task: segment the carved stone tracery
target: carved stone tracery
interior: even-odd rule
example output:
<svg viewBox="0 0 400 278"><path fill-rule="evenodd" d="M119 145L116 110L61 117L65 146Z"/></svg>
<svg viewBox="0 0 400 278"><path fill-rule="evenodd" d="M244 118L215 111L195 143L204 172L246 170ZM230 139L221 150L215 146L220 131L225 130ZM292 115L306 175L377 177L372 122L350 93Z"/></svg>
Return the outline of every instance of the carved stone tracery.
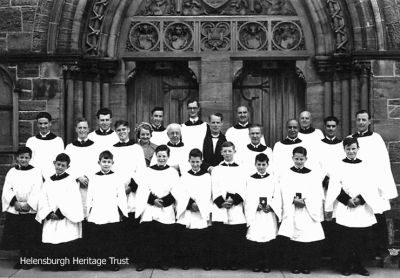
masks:
<svg viewBox="0 0 400 278"><path fill-rule="evenodd" d="M230 34L230 26L229 22L204 22L201 27L201 48L203 51L212 50L210 51L229 50L230 48L231 39Z"/></svg>
<svg viewBox="0 0 400 278"><path fill-rule="evenodd" d="M90 15L87 30L85 45L85 50L86 54L93 56L97 56L99 54L100 36L104 18L107 8L110 3L110 0L96 0L93 4Z"/></svg>
<svg viewBox="0 0 400 278"><path fill-rule="evenodd" d="M239 46L239 50L259 50L264 49L268 41L267 38L267 28L264 24L257 22L248 22L244 24L239 28L239 36L238 40Z"/></svg>
<svg viewBox="0 0 400 278"><path fill-rule="evenodd" d="M166 27L165 34L165 45L167 46L167 50L176 51L181 51L188 50L193 44L193 32L192 27L185 23L173 22Z"/></svg>
<svg viewBox="0 0 400 278"><path fill-rule="evenodd" d="M326 4L327 10L331 18L332 27L334 31L335 35L336 44L336 48L335 53L344 53L348 51L348 45L349 39L346 27L345 19L344 15L343 10L338 0L326 0Z"/></svg>

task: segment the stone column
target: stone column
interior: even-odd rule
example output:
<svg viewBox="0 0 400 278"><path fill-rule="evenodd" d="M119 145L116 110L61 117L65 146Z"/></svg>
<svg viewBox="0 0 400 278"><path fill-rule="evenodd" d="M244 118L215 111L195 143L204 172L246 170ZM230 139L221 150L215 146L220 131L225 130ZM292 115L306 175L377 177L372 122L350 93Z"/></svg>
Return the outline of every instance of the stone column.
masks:
<svg viewBox="0 0 400 278"><path fill-rule="evenodd" d="M71 72L72 68L68 66L64 67L66 82L66 94L67 92L66 101L66 141L69 142L73 139L74 135L74 130L73 126L74 120L74 81Z"/></svg>

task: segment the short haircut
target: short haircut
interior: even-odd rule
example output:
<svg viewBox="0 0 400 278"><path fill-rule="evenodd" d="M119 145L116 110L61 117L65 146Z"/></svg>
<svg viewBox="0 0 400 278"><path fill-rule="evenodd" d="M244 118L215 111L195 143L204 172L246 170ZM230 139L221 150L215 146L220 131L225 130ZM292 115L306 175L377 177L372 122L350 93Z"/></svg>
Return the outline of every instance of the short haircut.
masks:
<svg viewBox="0 0 400 278"><path fill-rule="evenodd" d="M82 117L75 120L75 126L76 128L78 124L82 122L87 122L88 123L87 119Z"/></svg>
<svg viewBox="0 0 400 278"><path fill-rule="evenodd" d="M179 130L181 134L181 125L180 125L176 123L172 123L168 125L166 129L167 130L167 134L169 133L171 129L179 129Z"/></svg>
<svg viewBox="0 0 400 278"><path fill-rule="evenodd" d="M61 153L57 155L55 159L55 161L63 162L67 162L67 165L69 165L71 160L70 161L70 157L65 153Z"/></svg>
<svg viewBox="0 0 400 278"><path fill-rule="evenodd" d="M235 148L235 147L234 143L230 141L227 141L223 143L221 147L223 148L226 147L233 147L234 150Z"/></svg>
<svg viewBox="0 0 400 278"><path fill-rule="evenodd" d="M244 105L241 105L237 107L237 112L238 110L238 109L242 107L246 108L247 111L249 111L249 108L248 107Z"/></svg>
<svg viewBox="0 0 400 278"><path fill-rule="evenodd" d="M324 119L324 124L326 125L328 121L335 121L335 122L338 126L339 122L339 119L337 117L333 116L329 116L325 118Z"/></svg>
<svg viewBox="0 0 400 278"><path fill-rule="evenodd" d="M140 134L142 129L147 130L152 134L153 130L153 129L150 123L144 122L140 123L136 128L136 135L138 140L140 138Z"/></svg>
<svg viewBox="0 0 400 278"><path fill-rule="evenodd" d="M24 147L19 147L16 153L17 157L18 156L22 154L28 153L31 158L32 156L32 151L29 147L23 146Z"/></svg>
<svg viewBox="0 0 400 278"><path fill-rule="evenodd" d="M187 102L187 106L192 103L196 102L198 108L199 107L200 109L200 104L198 100L196 99L194 99L190 98Z"/></svg>
<svg viewBox="0 0 400 278"><path fill-rule="evenodd" d="M255 160L255 162L259 161L260 162L267 162L267 164L269 163L269 159L267 155L263 153L258 153L260 154L256 155Z"/></svg>
<svg viewBox="0 0 400 278"><path fill-rule="evenodd" d="M298 124L299 124L298 120L294 118L290 118L292 119L287 120L286 125L287 127L291 121L296 121L297 123Z"/></svg>
<svg viewBox="0 0 400 278"><path fill-rule="evenodd" d="M52 119L51 115L47 112L39 112L36 117L36 120L38 120L42 118L45 118L49 120L50 121L52 121Z"/></svg>
<svg viewBox="0 0 400 278"><path fill-rule="evenodd" d="M201 160L202 158L202 154L201 150L200 150L196 148L195 148L191 150L189 154L189 160L191 156L192 157L200 157Z"/></svg>
<svg viewBox="0 0 400 278"><path fill-rule="evenodd" d="M100 116L101 115L110 115L110 118L112 118L112 111L108 108L101 108L97 111L96 115L98 119Z"/></svg>
<svg viewBox="0 0 400 278"><path fill-rule="evenodd" d="M299 146L295 148L294 148L292 153L294 156L297 152L297 154L301 154L305 156L305 157L307 156L307 152L306 148L302 147L303 146Z"/></svg>
<svg viewBox="0 0 400 278"><path fill-rule="evenodd" d="M223 120L223 114L222 114L218 112L216 113L210 114L209 117L209 121L211 121L211 116L215 116L220 118L222 122Z"/></svg>
<svg viewBox="0 0 400 278"><path fill-rule="evenodd" d="M368 119L370 119L370 115L368 111L364 109L357 111L355 115L356 117L360 114L362 114L366 113L368 115Z"/></svg>
<svg viewBox="0 0 400 278"><path fill-rule="evenodd" d="M117 122L116 120L114 127L115 129L120 126L123 125L121 126L129 127L129 122L124 120L118 120Z"/></svg>
<svg viewBox="0 0 400 278"><path fill-rule="evenodd" d="M358 138L350 137L346 137L343 141L343 147L349 146L355 143L356 145L357 143L357 147L359 147L359 143L357 139Z"/></svg>
<svg viewBox="0 0 400 278"><path fill-rule="evenodd" d="M113 160L113 154L108 150L104 150L106 151L101 152L99 156L99 161L101 161L103 159L109 159Z"/></svg>
<svg viewBox="0 0 400 278"><path fill-rule="evenodd" d="M170 154L170 149L167 145L164 144L162 145L157 146L156 150L155 148L155 154L159 153L157 152L166 151L169 158Z"/></svg>
<svg viewBox="0 0 400 278"><path fill-rule="evenodd" d="M250 132L251 127L252 128L260 128L261 134L263 131L263 127L261 125L257 124L253 124L249 126L248 128Z"/></svg>
<svg viewBox="0 0 400 278"><path fill-rule="evenodd" d="M159 111L160 111L164 112L164 108L159 106L155 106L157 107L154 107L151 111L152 116L154 112Z"/></svg>

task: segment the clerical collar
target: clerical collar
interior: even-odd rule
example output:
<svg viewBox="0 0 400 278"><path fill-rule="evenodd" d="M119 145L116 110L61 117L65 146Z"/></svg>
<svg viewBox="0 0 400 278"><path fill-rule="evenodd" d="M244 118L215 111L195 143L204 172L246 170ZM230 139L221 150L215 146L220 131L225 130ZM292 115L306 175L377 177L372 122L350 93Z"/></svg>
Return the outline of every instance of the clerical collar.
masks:
<svg viewBox="0 0 400 278"><path fill-rule="evenodd" d="M114 172L111 170L106 173L107 172L103 172L102 170L100 171L95 174L100 176L113 174Z"/></svg>
<svg viewBox="0 0 400 278"><path fill-rule="evenodd" d="M281 141L282 144L288 145L300 143L303 141L297 137L295 139L291 139L291 138L287 136L284 140Z"/></svg>
<svg viewBox="0 0 400 278"><path fill-rule="evenodd" d="M357 132L351 136L356 138L359 137L365 137L370 136L374 133L372 131L366 130L368 131L361 132Z"/></svg>
<svg viewBox="0 0 400 278"><path fill-rule="evenodd" d="M61 180L69 176L69 174L65 172L60 175L55 174L50 177L50 178L52 181L56 181Z"/></svg>
<svg viewBox="0 0 400 278"><path fill-rule="evenodd" d="M361 160L357 158L355 159L350 159L346 157L346 158L342 160L343 162L352 164L356 164L362 162Z"/></svg>
<svg viewBox="0 0 400 278"><path fill-rule="evenodd" d="M311 127L308 127L304 129L300 127L299 132L303 134L309 134L315 131L315 128L314 128L310 126Z"/></svg>
<svg viewBox="0 0 400 278"><path fill-rule="evenodd" d="M158 126L158 127L152 124L153 131L157 132L161 132L165 130L166 128L163 126L162 125Z"/></svg>
<svg viewBox="0 0 400 278"><path fill-rule="evenodd" d="M87 147L93 145L94 143L93 141L89 139L83 140L82 140L78 138L78 139L72 142L73 145L79 147Z"/></svg>
<svg viewBox="0 0 400 278"><path fill-rule="evenodd" d="M251 143L247 145L247 148L252 151L258 152L262 152L266 150L267 148L268 147L260 143L256 146Z"/></svg>
<svg viewBox="0 0 400 278"><path fill-rule="evenodd" d="M43 135L40 134L40 133L36 135L36 138L42 140L51 140L57 137L54 133L48 132L47 134L43 136Z"/></svg>
<svg viewBox="0 0 400 278"><path fill-rule="evenodd" d="M258 172L254 174L250 177L257 179L261 179L265 178L269 176L270 175L266 172L263 174L262 174Z"/></svg>
<svg viewBox="0 0 400 278"><path fill-rule="evenodd" d="M110 127L108 130L104 131L99 128L100 129L98 129L94 132L98 135L103 136L112 134L114 132Z"/></svg>
<svg viewBox="0 0 400 278"><path fill-rule="evenodd" d="M239 166L237 163L233 162L228 162L224 161L219 165L231 167L235 167Z"/></svg>
<svg viewBox="0 0 400 278"><path fill-rule="evenodd" d="M242 124L239 122L233 127L236 129L247 129L249 126L250 125L249 122L244 123L246 124Z"/></svg>
<svg viewBox="0 0 400 278"><path fill-rule="evenodd" d="M211 138L220 138L222 133L221 132L216 136L211 133L209 134L211 134Z"/></svg>
<svg viewBox="0 0 400 278"><path fill-rule="evenodd" d="M164 170L169 168L171 166L167 165L161 166L157 164L152 166L149 168L156 170Z"/></svg>
<svg viewBox="0 0 400 278"><path fill-rule="evenodd" d="M115 147L119 147L130 146L135 144L135 141L131 139L128 139L128 141L122 142L121 141L113 145Z"/></svg>
<svg viewBox="0 0 400 278"><path fill-rule="evenodd" d="M168 146L173 147L183 147L184 145L184 144L181 140L179 143L175 144L173 144L173 143L169 141L167 144Z"/></svg>
<svg viewBox="0 0 400 278"><path fill-rule="evenodd" d="M305 174L311 172L311 170L305 167L301 168L298 168L294 166L293 167L289 168L293 171L297 173Z"/></svg>
<svg viewBox="0 0 400 278"><path fill-rule="evenodd" d="M192 169L188 171L188 173L194 176L200 176L205 174L208 172L205 170L200 168L198 171L194 172Z"/></svg>
<svg viewBox="0 0 400 278"><path fill-rule="evenodd" d="M323 142L329 144L337 144L342 142L343 141L337 138L338 137L333 137L333 139L328 138L330 137L325 136L325 138L320 140Z"/></svg>
<svg viewBox="0 0 400 278"><path fill-rule="evenodd" d="M25 166L17 165L16 164L15 169L23 171L29 170L34 168L33 166L29 165Z"/></svg>

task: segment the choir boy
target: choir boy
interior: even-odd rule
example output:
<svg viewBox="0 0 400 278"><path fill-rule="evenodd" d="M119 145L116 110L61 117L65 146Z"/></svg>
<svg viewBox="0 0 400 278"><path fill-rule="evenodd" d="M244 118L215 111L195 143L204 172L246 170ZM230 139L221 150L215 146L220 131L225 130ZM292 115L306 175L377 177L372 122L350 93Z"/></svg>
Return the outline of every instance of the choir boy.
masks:
<svg viewBox="0 0 400 278"><path fill-rule="evenodd" d="M159 145L166 144L168 141L168 137L166 128L163 125L164 112L164 108L162 107L154 107L151 112L150 122L153 129L152 137L152 141L154 144Z"/></svg>
<svg viewBox="0 0 400 278"><path fill-rule="evenodd" d="M331 176L331 180L326 201L326 209L333 212L337 226L337 235L336 239L337 255L341 274L348 277L352 272L357 273L363 276L369 276L369 272L365 268L363 262L368 244L368 233L372 226L377 222L375 217L374 212L380 210L382 205L380 200L379 192L374 185L378 178L373 170L363 161L356 157L359 149L358 139L349 137L344 139L343 144L346 156L337 167L335 172Z"/></svg>
<svg viewBox="0 0 400 278"><path fill-rule="evenodd" d="M44 182L38 206L37 221L43 223L42 240L44 244L44 256L54 259L68 258L65 264L50 265L51 268L67 270L73 268L73 257L77 257L78 253L77 249L82 233L81 227L79 224L84 218L81 197L78 185L73 177L66 172L70 163L70 159L67 154L61 153L56 158L54 162L55 170L55 174Z"/></svg>
<svg viewBox="0 0 400 278"><path fill-rule="evenodd" d="M6 175L2 191L2 211L5 212L5 221L2 240L2 249L8 250L17 249L20 251L18 262L15 264L14 269L30 269L32 265L22 263L21 259L36 256L35 251L40 243L41 235L41 226L35 219L37 208L39 195L42 185L42 175L38 169L30 165L32 150L27 147L20 147L17 152L16 157L18 165L10 169Z"/></svg>
<svg viewBox="0 0 400 278"><path fill-rule="evenodd" d="M235 161L234 156L236 151L235 146L232 142L228 141L222 144L222 154L224 161L214 168L212 172L212 193L213 203L212 214L214 243L213 244L215 258L215 262L221 265L222 269L226 269L237 270L242 260L240 256L243 247L246 229L246 221L243 208L243 199L245 195L246 183L246 177L243 169Z"/></svg>
<svg viewBox="0 0 400 278"><path fill-rule="evenodd" d="M172 194L173 188L177 186L179 182L179 176L176 170L168 165L168 161L170 154L169 146L161 145L156 148L156 164L145 169L144 175L143 186L139 186L137 196L136 217L140 217L140 233L141 241L146 243L143 248L142 255L144 262L137 265L136 270L141 271L147 267L158 267L163 270L169 270L169 265L173 258L175 240L174 228L175 230L175 213L174 208L175 198Z"/></svg>
<svg viewBox="0 0 400 278"><path fill-rule="evenodd" d="M112 111L107 108L101 108L96 113L98 125L99 128L94 131L88 134L88 138L94 142L97 149L97 153L100 153L106 150L110 150L115 143L118 142L118 137L115 131L111 129L112 121Z"/></svg>
<svg viewBox="0 0 400 278"><path fill-rule="evenodd" d="M50 114L46 112L39 112L36 117L37 123L37 127L40 132L36 135L31 137L27 139L26 146L32 150L32 154L31 165L41 170L43 177L46 179L53 174L54 169L53 162L56 156L64 151L64 143L62 139L51 132L52 118Z"/></svg>
<svg viewBox="0 0 400 278"><path fill-rule="evenodd" d="M192 149L189 154L189 162L192 169L182 175L179 186L177 188L177 206L176 204L177 223L182 225L184 229L181 234L180 240L181 260L181 265L183 269L187 269L195 263L200 263L205 270L210 270L210 264L208 250L208 222L210 221L211 205L211 178L208 172L201 168L202 160L202 152L198 149Z"/></svg>
<svg viewBox="0 0 400 278"><path fill-rule="evenodd" d="M273 241L277 235L278 229L277 219L280 219L281 213L281 201L280 192L272 175L267 170L269 159L267 155L263 153L259 153L255 158L255 166L257 170L255 174L247 178L246 185L245 212L247 224L247 241L248 259L254 272L261 272L267 273L271 271L272 248Z"/></svg>
<svg viewBox="0 0 400 278"><path fill-rule="evenodd" d="M203 142L207 132L208 128L207 123L202 121L199 117L200 110L200 106L198 100L190 99L187 102L187 107L189 118L186 122L182 124L182 137L186 144L188 149L190 150L194 148L201 149L203 145Z"/></svg>
<svg viewBox="0 0 400 278"><path fill-rule="evenodd" d="M99 156L99 163L101 170L93 175L89 176L89 182L87 198L88 219L88 243L92 251L93 257L107 259L107 264L102 266L114 271L119 271L118 261L110 259L110 257L118 257L121 253L122 226L120 222L128 216L127 203L127 197L125 192L126 184L124 178L111 170L113 163L113 154L109 151L103 151Z"/></svg>
<svg viewBox="0 0 400 278"><path fill-rule="evenodd" d="M320 222L322 221L321 209L323 197L322 185L322 180L319 175L304 166L307 159L307 150L302 147L296 147L293 151L293 158L294 166L289 169L281 179L280 184L283 205L282 222L280 226L278 234L286 237L290 239L291 264L290 264L292 273L297 274L301 273L305 274L309 274L312 266L318 256L319 246L324 237L324 233Z"/></svg>

